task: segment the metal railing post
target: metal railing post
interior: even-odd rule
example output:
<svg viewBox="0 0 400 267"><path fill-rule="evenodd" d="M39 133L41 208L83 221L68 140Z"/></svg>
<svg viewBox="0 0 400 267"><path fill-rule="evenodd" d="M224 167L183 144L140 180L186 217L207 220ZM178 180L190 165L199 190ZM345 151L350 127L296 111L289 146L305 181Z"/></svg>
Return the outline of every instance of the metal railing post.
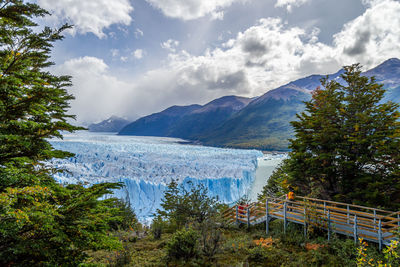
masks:
<svg viewBox="0 0 400 267"><path fill-rule="evenodd" d="M328 209L328 228L327 226L328 230L328 242L330 241L331 229L330 214L330 209Z"/></svg>
<svg viewBox="0 0 400 267"><path fill-rule="evenodd" d="M382 224L381 219L379 219L378 228L379 228L378 231L378 235L379 251L383 250L382 249Z"/></svg>
<svg viewBox="0 0 400 267"><path fill-rule="evenodd" d="M247 226L249 229L250 225L250 208L248 205L247 210Z"/></svg>
<svg viewBox="0 0 400 267"><path fill-rule="evenodd" d="M304 237L307 238L307 220L306 211L306 207L304 207Z"/></svg>
<svg viewBox="0 0 400 267"><path fill-rule="evenodd" d="M357 243L357 234L358 236L357 229L357 215L355 215L354 218L354 231L353 229L354 241L356 245Z"/></svg>
<svg viewBox="0 0 400 267"><path fill-rule="evenodd" d="M270 233L269 232L269 206L268 199L266 199L266 234Z"/></svg>
<svg viewBox="0 0 400 267"><path fill-rule="evenodd" d="M400 215L398 212L397 217L398 221L397 224L398 222L398 227L400 227Z"/></svg>
<svg viewBox="0 0 400 267"><path fill-rule="evenodd" d="M283 214L284 216L284 233L286 233L287 221L286 214L287 208L287 204L285 200L283 207L284 206Z"/></svg>
<svg viewBox="0 0 400 267"><path fill-rule="evenodd" d="M239 224L238 213L239 213L238 210L238 205L236 205L236 223Z"/></svg>

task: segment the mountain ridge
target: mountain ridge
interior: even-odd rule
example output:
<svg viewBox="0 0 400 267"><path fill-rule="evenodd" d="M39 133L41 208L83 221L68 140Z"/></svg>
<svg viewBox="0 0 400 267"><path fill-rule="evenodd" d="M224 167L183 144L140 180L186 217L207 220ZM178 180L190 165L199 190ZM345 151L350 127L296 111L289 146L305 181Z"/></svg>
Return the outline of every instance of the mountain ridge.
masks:
<svg viewBox="0 0 400 267"><path fill-rule="evenodd" d="M296 114L304 110L304 101L310 100L313 90L319 86L321 78L328 77L342 83L340 76L345 71L341 68L338 72L327 75L316 74L295 80L267 92L259 97L249 98L234 96L227 96L216 99L202 106L198 105L184 106L174 106L173 120L167 113L168 109L139 119L125 127L119 134L128 135L150 135L172 137L177 137L200 142L205 145L225 147L254 148L265 150L287 150L288 138L292 137L293 131L289 122L296 119ZM391 58L362 74L368 77L375 76L378 83L384 83L387 93L384 100L400 102L400 60L396 58ZM158 115L161 119L162 125L158 128L159 132L147 131L150 126L142 121ZM181 112L186 107L193 107L187 112ZM134 125L134 131L129 130L129 125ZM164 120L166 115L169 120ZM160 123L158 120L152 123Z"/></svg>

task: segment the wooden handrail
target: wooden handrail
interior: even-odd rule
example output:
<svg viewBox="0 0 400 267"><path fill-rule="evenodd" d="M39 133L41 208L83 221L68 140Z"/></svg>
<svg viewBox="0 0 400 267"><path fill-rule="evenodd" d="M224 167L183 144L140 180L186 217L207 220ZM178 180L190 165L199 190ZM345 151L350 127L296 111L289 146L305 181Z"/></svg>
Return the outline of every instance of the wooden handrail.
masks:
<svg viewBox="0 0 400 267"><path fill-rule="evenodd" d="M270 218L277 218L282 219L286 222L289 221L305 225L309 224L327 230L329 235L329 231L333 231L350 236L354 236L355 241L357 236L361 236L378 243L381 249L382 244L387 244L396 236L392 233L400 227L400 212L392 212L374 208L350 204L298 196L293 200L289 200L281 198L266 197L265 199L251 203L238 209L238 204L221 212L227 223L243 223L249 226L255 224L266 221ZM265 204L268 199L268 206Z"/></svg>
<svg viewBox="0 0 400 267"><path fill-rule="evenodd" d="M339 202L332 201L326 200L317 199L313 198L300 196L296 196L296 198L300 198L309 200L319 202L331 203L332 204L346 206L363 209L370 210L374 211L372 210L378 211L384 213L389 213L389 215L392 215L391 211L388 211L374 208L363 206L351 204ZM392 214L397 214L399 212L396 212Z"/></svg>

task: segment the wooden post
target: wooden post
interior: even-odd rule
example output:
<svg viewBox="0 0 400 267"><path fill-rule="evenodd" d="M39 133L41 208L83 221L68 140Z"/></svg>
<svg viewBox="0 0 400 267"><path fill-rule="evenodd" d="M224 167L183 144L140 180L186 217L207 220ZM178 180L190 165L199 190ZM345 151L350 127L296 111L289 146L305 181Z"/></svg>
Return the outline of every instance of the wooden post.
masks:
<svg viewBox="0 0 400 267"><path fill-rule="evenodd" d="M248 205L247 210L247 227L250 228L250 208Z"/></svg>
<svg viewBox="0 0 400 267"><path fill-rule="evenodd" d="M286 214L287 208L287 204L285 200L284 202L284 206L283 204L284 208L283 212L284 218L284 233L286 233L287 221Z"/></svg>
<svg viewBox="0 0 400 267"><path fill-rule="evenodd" d="M382 249L382 226L381 219L379 219L378 228L379 228L378 231L378 235L379 251L383 250Z"/></svg>
<svg viewBox="0 0 400 267"><path fill-rule="evenodd" d="M328 221L328 228L327 226L328 230L328 242L330 241L331 229L330 214L330 209L328 209L328 217L327 215Z"/></svg>
<svg viewBox="0 0 400 267"><path fill-rule="evenodd" d="M347 224L351 223L350 222L349 211L349 205L347 205Z"/></svg>
<svg viewBox="0 0 400 267"><path fill-rule="evenodd" d="M236 205L236 222L239 226L239 221L238 216L239 218L238 213L238 205Z"/></svg>
<svg viewBox="0 0 400 267"><path fill-rule="evenodd" d="M307 224L306 211L306 207L304 207L304 237L307 238Z"/></svg>
<svg viewBox="0 0 400 267"><path fill-rule="evenodd" d="M398 212L397 217L398 221L397 224L398 222L398 227L400 227L400 215Z"/></svg>
<svg viewBox="0 0 400 267"><path fill-rule="evenodd" d="M374 231L376 228L376 211L374 208Z"/></svg>
<svg viewBox="0 0 400 267"><path fill-rule="evenodd" d="M266 199L266 234L270 233L269 232L269 206L268 199Z"/></svg>
<svg viewBox="0 0 400 267"><path fill-rule="evenodd" d="M354 241L356 245L357 243L357 234L358 236L357 229L357 215L355 215L354 218L354 231L353 229Z"/></svg>
<svg viewBox="0 0 400 267"><path fill-rule="evenodd" d="M324 216L326 213L326 202L324 200Z"/></svg>

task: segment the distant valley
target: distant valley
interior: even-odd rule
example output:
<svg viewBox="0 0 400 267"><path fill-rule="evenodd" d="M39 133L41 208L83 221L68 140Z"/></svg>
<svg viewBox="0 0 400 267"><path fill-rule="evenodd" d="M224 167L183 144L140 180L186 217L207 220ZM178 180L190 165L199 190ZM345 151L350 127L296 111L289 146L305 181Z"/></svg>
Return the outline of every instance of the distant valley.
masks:
<svg viewBox="0 0 400 267"><path fill-rule="evenodd" d="M287 150L288 140L293 134L290 122L296 119L296 114L304 110L304 102L311 98L312 91L320 85L320 79L327 75L313 75L294 81L270 91L259 97L253 98L248 98L236 96L225 96L212 101L204 105L173 106L160 112L149 115L121 127L119 135L151 136L176 137L199 142L206 145L224 147L247 148L254 148L264 150ZM384 84L388 91L385 98L386 101L400 102L400 59L394 58L386 61L371 70L366 71L363 75L370 77L375 76L377 81ZM329 75L329 79L335 79L340 82L343 69L336 73ZM97 124L107 126L107 121ZM107 127L103 127L108 132Z"/></svg>

